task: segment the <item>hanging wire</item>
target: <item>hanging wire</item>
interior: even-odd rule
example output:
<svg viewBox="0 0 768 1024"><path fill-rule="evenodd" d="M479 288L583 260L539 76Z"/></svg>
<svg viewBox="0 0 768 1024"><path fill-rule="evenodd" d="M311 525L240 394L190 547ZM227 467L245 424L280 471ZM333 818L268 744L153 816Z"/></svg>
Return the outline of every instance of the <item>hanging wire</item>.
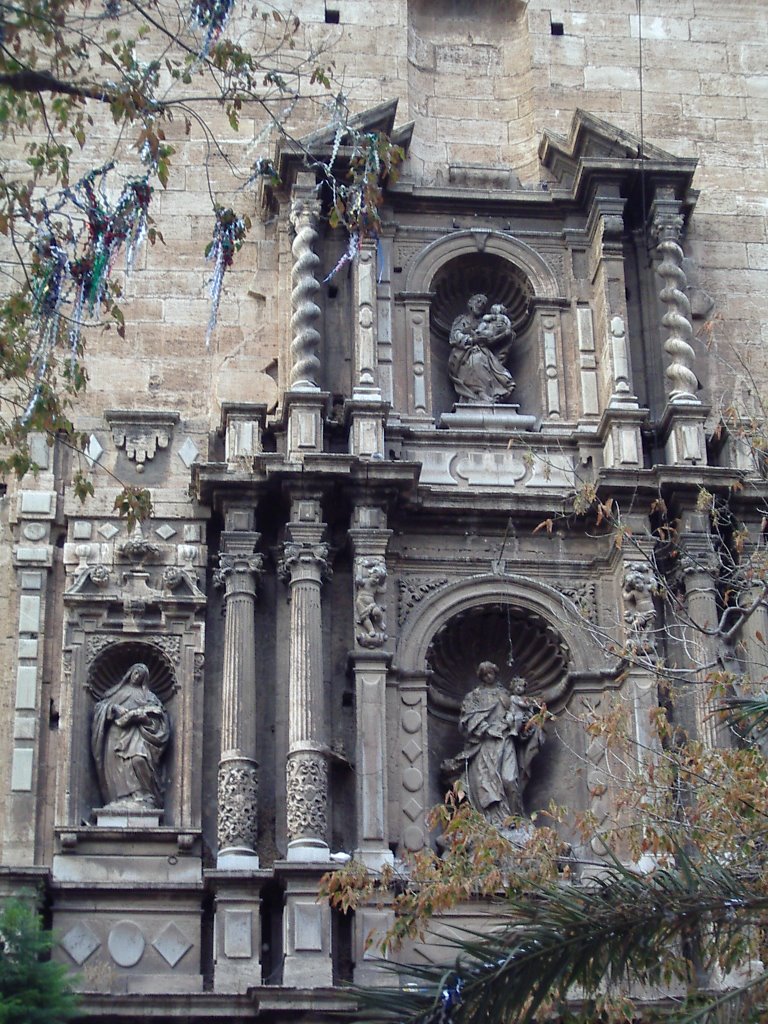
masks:
<svg viewBox="0 0 768 1024"><path fill-rule="evenodd" d="M640 170L641 204L643 223L643 234L649 269L652 264L651 251L652 247L649 235L649 220L646 205L646 180L644 130L644 92L643 69L643 35L642 12L642 0L637 0L638 18L639 109L639 131L640 143L639 148Z"/></svg>

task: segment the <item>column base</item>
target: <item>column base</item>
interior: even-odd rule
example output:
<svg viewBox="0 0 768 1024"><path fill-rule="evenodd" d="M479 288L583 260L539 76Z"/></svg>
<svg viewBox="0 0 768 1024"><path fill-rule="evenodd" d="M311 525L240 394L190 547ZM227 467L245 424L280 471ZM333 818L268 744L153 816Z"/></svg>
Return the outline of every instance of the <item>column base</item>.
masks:
<svg viewBox="0 0 768 1024"><path fill-rule="evenodd" d="M365 867L372 871L379 871L385 866L394 866L394 856L391 850L387 848L370 849L358 849L353 852L353 859L357 862L362 863Z"/></svg>
<svg viewBox="0 0 768 1024"><path fill-rule="evenodd" d="M320 840L300 839L289 842L286 856L286 860L293 863L329 863L330 850L327 844Z"/></svg>
<svg viewBox="0 0 768 1024"><path fill-rule="evenodd" d="M217 855L216 866L218 870L237 871L251 871L259 869L259 856L252 850L245 847L240 848L236 847L221 849Z"/></svg>

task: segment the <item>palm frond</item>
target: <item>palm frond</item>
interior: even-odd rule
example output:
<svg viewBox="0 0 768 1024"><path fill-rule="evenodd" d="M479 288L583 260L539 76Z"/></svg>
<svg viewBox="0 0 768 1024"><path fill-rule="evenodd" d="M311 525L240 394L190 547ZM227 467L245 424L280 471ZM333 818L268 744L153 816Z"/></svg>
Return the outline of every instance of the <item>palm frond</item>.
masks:
<svg viewBox="0 0 768 1024"><path fill-rule="evenodd" d="M699 940L702 935L730 970L743 955L745 929L760 923L768 907L768 897L755 873L710 861L696 865L680 850L674 868L660 868L648 876L636 873L615 862L585 885L540 884L499 904L499 927L487 934L467 933L456 949L453 968L432 965L399 967L400 989L358 990L360 1021L412 1024L502 1024L509 1021L531 1024L544 1004L565 1000L576 988L588 999L617 984L626 990L633 982L665 986L677 978L689 985L695 982L690 965L682 953L683 944ZM714 995L691 1020L707 1020L700 1013L719 998Z"/></svg>
<svg viewBox="0 0 768 1024"><path fill-rule="evenodd" d="M728 725L740 730L750 731L757 739L768 733L768 696L754 697L744 697L732 696L723 699L721 706L726 713L726 721Z"/></svg>

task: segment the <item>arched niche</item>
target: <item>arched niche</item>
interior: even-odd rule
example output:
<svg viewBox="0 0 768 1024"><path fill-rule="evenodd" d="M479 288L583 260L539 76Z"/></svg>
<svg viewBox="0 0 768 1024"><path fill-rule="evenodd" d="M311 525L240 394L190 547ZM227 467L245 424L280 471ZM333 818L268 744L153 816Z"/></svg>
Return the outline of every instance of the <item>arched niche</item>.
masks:
<svg viewBox="0 0 768 1024"><path fill-rule="evenodd" d="M455 757L464 745L458 729L458 710L465 695L477 685L476 669L481 660L495 661L505 684L516 674L527 678L531 694L558 715L570 698L574 677L594 669L594 653L579 624L580 614L572 602L552 588L531 578L512 574L501 577L489 574L465 579L438 589L413 608L403 624L395 662L400 681L400 779L391 781L401 799L401 841L406 851L418 850L427 841L422 815L443 797L445 786L440 764L447 758ZM567 752L554 740L535 766L529 805L545 804L555 778L563 773Z"/></svg>
<svg viewBox="0 0 768 1024"><path fill-rule="evenodd" d="M84 739L88 748L90 770L88 774L89 783L84 794L86 807L97 808L104 803L99 789L96 770L90 748L91 727L94 707L128 672L135 664L145 664L149 672L148 686L162 702L170 720L170 739L161 765L164 782L163 819L166 823L176 820L178 805L178 748L179 730L184 728L175 697L180 689L172 659L159 645L135 639L119 639L100 647L96 645L92 650L93 656L87 667L85 688L91 697Z"/></svg>
<svg viewBox="0 0 768 1024"><path fill-rule="evenodd" d="M490 230L459 231L426 247L409 268L404 292L406 332L409 342L409 363L412 367L413 413L429 415L436 421L458 401L448 373L449 332L455 318L466 311L467 301L474 293L486 294L490 304L505 305L517 335L506 363L516 382L513 401L524 415L559 418L562 401L559 367L561 347L558 316L543 329L542 317L557 310L560 288L551 267L530 246L513 236ZM429 343L425 350L424 326L429 323Z"/></svg>

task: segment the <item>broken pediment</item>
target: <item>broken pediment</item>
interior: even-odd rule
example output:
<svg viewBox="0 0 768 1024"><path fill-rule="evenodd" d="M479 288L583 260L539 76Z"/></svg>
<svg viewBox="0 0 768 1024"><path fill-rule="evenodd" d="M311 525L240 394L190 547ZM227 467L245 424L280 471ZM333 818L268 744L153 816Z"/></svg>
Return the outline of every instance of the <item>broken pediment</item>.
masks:
<svg viewBox="0 0 768 1024"><path fill-rule="evenodd" d="M276 172L282 185L290 185L296 174L316 161L327 163L333 160L335 169L343 169L349 162L355 149L354 140L356 135L380 132L386 134L393 144L400 146L407 151L410 143L414 125L412 121L396 128L394 120L399 102L395 99L377 105L349 118L344 126L332 125L296 139L281 138L278 142L274 164Z"/></svg>
<svg viewBox="0 0 768 1024"><path fill-rule="evenodd" d="M568 138L546 130L539 147L539 156L542 166L553 174L562 188L579 191L579 184L587 168L624 173L628 171L652 174L656 180L663 176L673 183L681 195L689 190L697 164L695 159L678 157L635 136L581 109L576 109Z"/></svg>

